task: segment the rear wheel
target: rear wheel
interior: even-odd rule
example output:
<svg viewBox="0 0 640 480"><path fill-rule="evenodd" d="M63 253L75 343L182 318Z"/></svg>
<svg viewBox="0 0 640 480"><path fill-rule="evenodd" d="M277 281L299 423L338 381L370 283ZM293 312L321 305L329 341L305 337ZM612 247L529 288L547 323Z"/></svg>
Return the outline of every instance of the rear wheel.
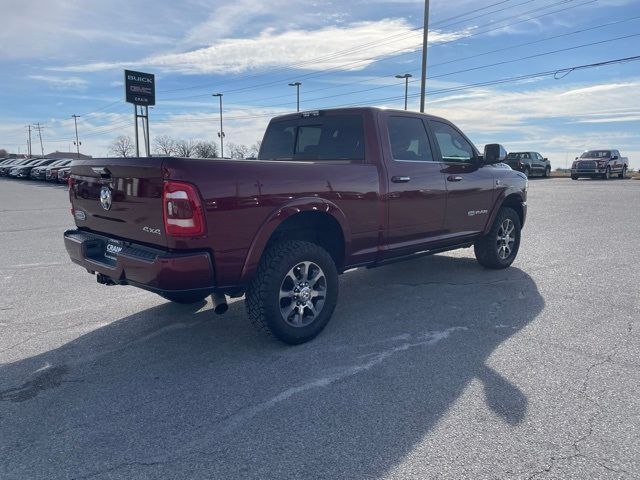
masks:
<svg viewBox="0 0 640 480"><path fill-rule="evenodd" d="M330 319L337 302L338 292L338 281L335 263L327 251L313 243L301 241L285 241L271 246L263 255L256 275L247 288L245 303L247 313L254 326L288 344L300 344L311 340L322 331Z"/></svg>
<svg viewBox="0 0 640 480"><path fill-rule="evenodd" d="M506 268L512 264L516 257L519 249L521 233L521 228L520 219L517 213L512 209L508 207L502 207L499 211L488 234L477 241L474 245L474 250L477 261L484 267L494 269L501 269Z"/></svg>
<svg viewBox="0 0 640 480"><path fill-rule="evenodd" d="M177 292L175 293L171 293L159 294L164 298L173 302L183 304L187 304L196 303L204 300L210 293L192 292Z"/></svg>
<svg viewBox="0 0 640 480"><path fill-rule="evenodd" d="M619 175L619 176L620 179L624 179L626 176L626 170L627 170L626 166L624 166L622 171Z"/></svg>

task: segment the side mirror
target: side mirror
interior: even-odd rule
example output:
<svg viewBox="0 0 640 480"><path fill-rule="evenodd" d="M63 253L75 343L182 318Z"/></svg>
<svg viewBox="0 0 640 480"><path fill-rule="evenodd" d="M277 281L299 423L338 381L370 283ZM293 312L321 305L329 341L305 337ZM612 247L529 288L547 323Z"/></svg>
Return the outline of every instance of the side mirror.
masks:
<svg viewBox="0 0 640 480"><path fill-rule="evenodd" d="M575 160L578 160L579 158L580 157L575 157Z"/></svg>
<svg viewBox="0 0 640 480"><path fill-rule="evenodd" d="M611 157L611 160L617 160L619 157L616 155L615 155Z"/></svg>
<svg viewBox="0 0 640 480"><path fill-rule="evenodd" d="M500 163L506 160L507 154L506 150L502 145L498 144L486 144L484 150L484 164L491 164Z"/></svg>
<svg viewBox="0 0 640 480"><path fill-rule="evenodd" d="M544 161L548 161L548 158L543 158Z"/></svg>

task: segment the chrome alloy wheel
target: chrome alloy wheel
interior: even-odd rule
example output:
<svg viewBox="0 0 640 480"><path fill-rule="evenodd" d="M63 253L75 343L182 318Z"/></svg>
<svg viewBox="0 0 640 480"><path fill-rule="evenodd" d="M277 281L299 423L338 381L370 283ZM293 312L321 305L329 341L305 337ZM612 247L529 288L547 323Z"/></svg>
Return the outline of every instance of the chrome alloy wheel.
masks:
<svg viewBox="0 0 640 480"><path fill-rule="evenodd" d="M327 283L325 275L321 268L313 262L306 261L297 264L286 275L280 287L280 309L282 317L288 325L295 327L304 327L312 323L320 314L324 305L326 297Z"/></svg>
<svg viewBox="0 0 640 480"><path fill-rule="evenodd" d="M516 238L514 234L515 226L512 220L507 218L502 223L497 233L497 249L499 258L503 260L507 259L513 251Z"/></svg>

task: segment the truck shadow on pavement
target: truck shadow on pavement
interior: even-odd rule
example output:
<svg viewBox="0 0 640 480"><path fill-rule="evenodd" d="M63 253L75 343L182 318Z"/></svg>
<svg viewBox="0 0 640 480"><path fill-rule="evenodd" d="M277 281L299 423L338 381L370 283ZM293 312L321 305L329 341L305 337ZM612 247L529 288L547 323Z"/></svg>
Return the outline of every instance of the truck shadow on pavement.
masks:
<svg viewBox="0 0 640 480"><path fill-rule="evenodd" d="M503 271L482 270L471 258L437 256L368 271L360 270L342 275L339 306L326 330L314 341L298 347L288 347L253 331L245 317L242 302L231 303L228 314L217 317L206 303L187 306L164 303L114 322L104 311L105 325L54 350L0 367L0 478L18 478L378 478L392 471L434 428L452 408L471 383L481 386L483 415L510 428L521 423L527 414L527 395L516 386L519 372L499 373L488 359L500 345L533 321L545 306L534 281L516 266Z"/></svg>

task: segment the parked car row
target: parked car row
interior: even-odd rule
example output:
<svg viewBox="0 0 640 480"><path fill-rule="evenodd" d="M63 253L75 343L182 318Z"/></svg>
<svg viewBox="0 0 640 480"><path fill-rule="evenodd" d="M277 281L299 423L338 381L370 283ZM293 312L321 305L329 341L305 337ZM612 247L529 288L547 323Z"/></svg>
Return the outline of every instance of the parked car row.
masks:
<svg viewBox="0 0 640 480"><path fill-rule="evenodd" d="M68 181L69 172L72 159L57 159L35 158L21 159L0 159L0 176L4 176L22 179L30 179L64 183Z"/></svg>

